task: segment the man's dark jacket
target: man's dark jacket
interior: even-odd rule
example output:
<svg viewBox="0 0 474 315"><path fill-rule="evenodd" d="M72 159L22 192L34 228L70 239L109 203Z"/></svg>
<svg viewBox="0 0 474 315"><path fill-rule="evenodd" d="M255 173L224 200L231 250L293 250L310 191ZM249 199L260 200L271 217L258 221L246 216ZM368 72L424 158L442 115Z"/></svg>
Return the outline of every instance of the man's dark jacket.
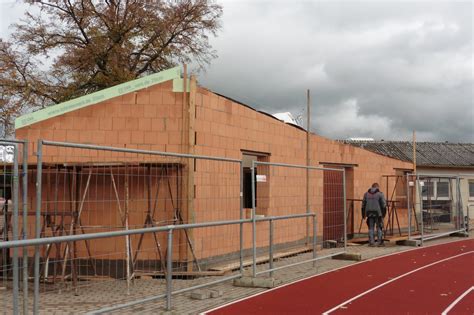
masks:
<svg viewBox="0 0 474 315"><path fill-rule="evenodd" d="M362 215L364 218L370 216L385 217L386 211L386 201L383 193L377 188L370 188L364 195L362 203Z"/></svg>

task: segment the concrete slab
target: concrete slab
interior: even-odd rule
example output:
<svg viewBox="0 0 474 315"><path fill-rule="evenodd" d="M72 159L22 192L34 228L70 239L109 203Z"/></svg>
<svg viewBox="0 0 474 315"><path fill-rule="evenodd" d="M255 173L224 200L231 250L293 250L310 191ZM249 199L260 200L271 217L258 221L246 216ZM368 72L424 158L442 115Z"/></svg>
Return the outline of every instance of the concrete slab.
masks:
<svg viewBox="0 0 474 315"><path fill-rule="evenodd" d="M212 289L211 288L210 293L211 298L214 298L223 296L223 290L221 289Z"/></svg>
<svg viewBox="0 0 474 315"><path fill-rule="evenodd" d="M191 299L200 300L202 300L207 299L211 297L211 292L208 290L196 290L190 293L192 294L190 295Z"/></svg>
<svg viewBox="0 0 474 315"><path fill-rule="evenodd" d="M357 261L361 261L362 259L362 255L359 253L344 253L332 257L332 259L343 260Z"/></svg>
<svg viewBox="0 0 474 315"><path fill-rule="evenodd" d="M263 278L255 277L257 278L243 276L245 277L235 279L233 283L235 287L236 286L241 287L262 288L272 288L276 286L281 283L281 281L273 279L274 278Z"/></svg>
<svg viewBox="0 0 474 315"><path fill-rule="evenodd" d="M397 245L408 246L417 247L421 245L421 241L419 240L411 240L405 239L407 240L400 240L396 242Z"/></svg>

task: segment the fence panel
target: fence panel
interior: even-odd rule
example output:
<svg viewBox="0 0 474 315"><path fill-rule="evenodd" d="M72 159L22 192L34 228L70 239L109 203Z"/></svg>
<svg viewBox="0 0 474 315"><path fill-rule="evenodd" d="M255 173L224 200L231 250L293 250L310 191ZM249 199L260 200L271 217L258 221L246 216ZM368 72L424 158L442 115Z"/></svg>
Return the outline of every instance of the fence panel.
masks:
<svg viewBox="0 0 474 315"><path fill-rule="evenodd" d="M237 272L230 276L224 276L214 279L210 277L198 277L190 281L178 281L179 271L175 271L176 262L174 254L179 248L173 241L181 230L191 230L224 226L238 225L249 221L234 220L228 221L150 227L130 230L119 230L95 233L77 234L4 242L0 243L0 249L24 247L30 248L36 246L43 250L49 247L58 245L62 247L79 242L89 242L92 248L95 242L127 237L158 234L164 234L166 239L166 264L163 276L157 275L153 279L138 277L129 282L123 280L103 281L95 275L90 283L75 287L67 284L59 290L50 281L49 290L41 291L41 303L38 301L38 309L34 309L34 313L41 312L49 313L52 311L60 313L86 311L96 313L107 312L161 299L166 298L166 308L171 309L171 296L198 288L240 277L241 273ZM17 313L10 303L3 308L7 312ZM151 309L156 310L162 308L164 303L151 305ZM5 295L8 299L12 298L12 291L7 291Z"/></svg>
<svg viewBox="0 0 474 315"><path fill-rule="evenodd" d="M242 166L240 160L130 149L45 141L39 141L35 149L38 160L37 167L30 169L29 180L25 181L25 187L31 192L25 200L25 209L30 208L30 219L23 233L39 238L67 236L204 222L238 220L244 217L242 208L241 183ZM125 294L143 294L134 283L142 279L164 279L168 247L167 234L160 232L89 241L62 242L29 248L24 263L30 262L29 274L34 278L34 309L39 310L39 294L71 292L79 296L93 287L108 286L125 286ZM174 279L186 279L211 275L208 270L237 265L237 270L242 271L243 254L251 252L251 243L247 241L248 250L244 251L243 222L242 223L203 229L176 229L173 233L172 269Z"/></svg>
<svg viewBox="0 0 474 315"><path fill-rule="evenodd" d="M298 257L300 261L294 259L290 262L287 262L288 266L315 260L316 255L326 257L344 252L347 240L347 221L345 199L345 174L343 169L337 169L313 167L254 161L252 169L253 207L253 232L254 236L253 271L254 275L270 272L284 267L280 261L278 268L274 266L272 257L277 258L293 256ZM272 220L273 216L293 216L285 220ZM304 253L313 253L308 255Z"/></svg>
<svg viewBox="0 0 474 315"><path fill-rule="evenodd" d="M28 147L26 141L11 139L0 139L0 163L1 167L0 174L0 242L7 242L11 240L25 239L29 236L26 228L28 209L26 205L27 196L28 166ZM4 295L1 302L4 306L9 305L18 311L22 306L23 312L26 312L28 299L28 262L26 249L21 254L17 249L13 250L3 249L0 252L0 275L3 283L0 285L6 289L12 289L12 296L13 300L9 300Z"/></svg>
<svg viewBox="0 0 474 315"><path fill-rule="evenodd" d="M474 174L460 174L461 184L461 192L463 209L465 210L465 219L466 231L472 230L474 226Z"/></svg>
<svg viewBox="0 0 474 315"><path fill-rule="evenodd" d="M257 276L257 254L263 258L258 274L273 271L344 252L346 247L347 219L345 204L345 170L254 162L253 173L248 182L244 180L244 169L240 160L154 151L46 141L39 141L35 148L37 164L23 170L24 188L15 190L25 194L22 199L25 216L23 238L24 264L30 264L23 279L33 278L33 297L23 306L36 313L53 308L58 311L111 311L130 307L150 301L161 300L153 306L171 308L172 296L242 276L244 267L251 267ZM3 282L9 287L4 296L4 309L17 313L21 300L15 287L21 279L7 263L7 268L16 280L11 282L7 276ZM2 252L16 253L19 242L1 242ZM244 206L245 192L254 189L250 208ZM275 259L289 256L296 258L276 262ZM6 165L10 171L15 179L15 167ZM20 205L19 199L11 205Z"/></svg>
<svg viewBox="0 0 474 315"><path fill-rule="evenodd" d="M442 175L408 175L409 195L409 204L415 211L408 211L409 217L409 239L420 239L422 245L424 241L460 232L466 231L466 223L461 184L462 186L462 178L458 176Z"/></svg>

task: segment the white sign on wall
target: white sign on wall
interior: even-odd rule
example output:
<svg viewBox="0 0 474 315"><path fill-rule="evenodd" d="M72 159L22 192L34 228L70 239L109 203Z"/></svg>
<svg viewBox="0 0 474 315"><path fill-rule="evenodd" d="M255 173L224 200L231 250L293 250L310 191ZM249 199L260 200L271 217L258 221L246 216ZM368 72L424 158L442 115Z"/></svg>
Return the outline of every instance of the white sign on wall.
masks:
<svg viewBox="0 0 474 315"><path fill-rule="evenodd" d="M14 161L14 146L10 145L0 145L0 162L7 163L13 163Z"/></svg>
<svg viewBox="0 0 474 315"><path fill-rule="evenodd" d="M266 175L256 175L256 178L257 182L266 182Z"/></svg>

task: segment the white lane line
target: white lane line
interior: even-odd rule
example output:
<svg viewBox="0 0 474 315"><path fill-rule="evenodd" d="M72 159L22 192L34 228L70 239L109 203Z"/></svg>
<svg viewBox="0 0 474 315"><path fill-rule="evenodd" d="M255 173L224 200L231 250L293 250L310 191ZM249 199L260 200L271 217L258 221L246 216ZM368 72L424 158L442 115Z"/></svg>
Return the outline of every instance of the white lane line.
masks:
<svg viewBox="0 0 474 315"><path fill-rule="evenodd" d="M466 291L453 302L442 312L442 315L447 315L450 310L458 303L468 294L472 291L474 290L474 286L473 286Z"/></svg>
<svg viewBox="0 0 474 315"><path fill-rule="evenodd" d="M375 257L348 265L330 270L317 274L304 278L296 280L280 286L270 289L248 296L226 303L205 311L200 312L198 315L205 315L211 312L240 302L246 300L248 300L257 296L265 294L275 290L278 290L284 287L292 285L303 281L321 276L325 274L337 271L351 267L361 264L366 263L377 260L392 256L398 255L415 251L420 251L424 249L455 243L462 242L467 242L463 239L461 240L455 240L440 244L431 244L427 246L422 247L418 247L406 250L399 251Z"/></svg>
<svg viewBox="0 0 474 315"><path fill-rule="evenodd" d="M413 270L383 283L364 292L342 303L323 313L323 315L326 315L357 299L382 287L393 282L405 277L416 272L427 268L445 261L460 257L466 255L474 253L474 251L470 251L465 253L449 257L424 266Z"/></svg>

